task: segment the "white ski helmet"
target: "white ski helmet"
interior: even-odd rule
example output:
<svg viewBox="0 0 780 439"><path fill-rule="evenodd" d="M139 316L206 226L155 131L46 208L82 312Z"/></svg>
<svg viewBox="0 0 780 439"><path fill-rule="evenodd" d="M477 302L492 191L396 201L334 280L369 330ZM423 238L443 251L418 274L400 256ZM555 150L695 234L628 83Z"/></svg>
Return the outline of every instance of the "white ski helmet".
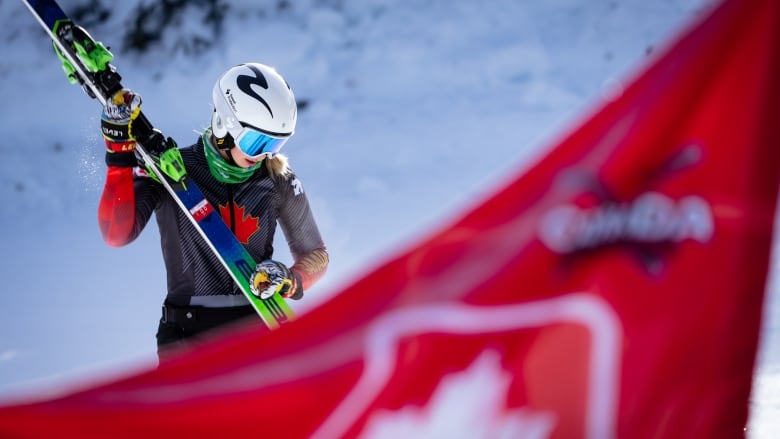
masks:
<svg viewBox="0 0 780 439"><path fill-rule="evenodd" d="M293 135L297 119L297 106L293 92L284 78L271 67L258 63L247 63L233 67L225 72L215 83L212 93L214 108L211 126L214 136L219 140L224 140L229 134L233 141L217 142L228 149L236 145L246 154L251 157L267 154L272 155L278 152L286 141Z"/></svg>

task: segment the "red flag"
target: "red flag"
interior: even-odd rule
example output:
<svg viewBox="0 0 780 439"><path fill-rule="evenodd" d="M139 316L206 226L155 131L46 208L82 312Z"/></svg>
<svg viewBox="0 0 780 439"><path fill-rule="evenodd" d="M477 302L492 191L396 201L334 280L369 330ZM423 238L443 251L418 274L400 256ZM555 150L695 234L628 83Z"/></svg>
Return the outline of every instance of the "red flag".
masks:
<svg viewBox="0 0 780 439"><path fill-rule="evenodd" d="M156 370L52 400L0 408L0 437L165 437L242 436L335 438L340 437L549 437L553 438L668 437L740 437L745 425L767 273L777 192L780 134L775 120L780 110L780 3L773 0L728 0L663 55L617 97L575 130L534 167L455 222L351 285L326 304L272 334L245 327L164 363Z"/></svg>

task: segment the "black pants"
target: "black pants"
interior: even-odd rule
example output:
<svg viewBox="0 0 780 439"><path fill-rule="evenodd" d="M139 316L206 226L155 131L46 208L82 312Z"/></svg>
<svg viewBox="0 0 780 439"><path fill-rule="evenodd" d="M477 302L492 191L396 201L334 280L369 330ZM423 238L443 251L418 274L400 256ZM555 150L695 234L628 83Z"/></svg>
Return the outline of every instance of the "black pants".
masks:
<svg viewBox="0 0 780 439"><path fill-rule="evenodd" d="M259 324L261 320L252 306L229 307L223 308L189 307L180 307L165 303L156 336L158 357L162 359L171 348L188 344L194 337L228 324L237 322L244 319L250 320L253 315Z"/></svg>

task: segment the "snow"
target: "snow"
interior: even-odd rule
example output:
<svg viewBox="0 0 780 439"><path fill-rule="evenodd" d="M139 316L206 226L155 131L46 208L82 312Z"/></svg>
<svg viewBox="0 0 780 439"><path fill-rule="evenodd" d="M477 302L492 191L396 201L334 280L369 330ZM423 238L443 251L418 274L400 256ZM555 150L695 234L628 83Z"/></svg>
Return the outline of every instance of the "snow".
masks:
<svg viewBox="0 0 780 439"><path fill-rule="evenodd" d="M182 144L191 143L210 120L212 83L225 68L244 61L258 61L275 66L291 84L299 100L308 102L300 113L296 136L284 147L307 192L333 261L326 277L295 308L300 314L323 302L342 285L498 186L610 93L710 4L710 0L559 0L429 1L371 0L231 1L224 25L225 34L197 59L175 49L178 39L194 35L211 38L200 11L189 7L182 21L184 29L168 33L160 44L141 56L120 51L121 36L137 0L116 3L109 19L89 25L91 34L113 48L125 84L144 95L144 111L153 123ZM4 285L0 304L0 398L27 392L55 394L87 382L138 371L156 362L154 339L165 282L156 227L150 226L136 242L119 249L107 247L100 238L95 215L105 172L97 103L66 82L46 37L20 1L0 0L1 34L5 55L0 61L0 158L0 243L8 254L0 272ZM772 278L748 435L762 439L780 428L780 365L777 281ZM285 262L291 260L280 232L276 257ZM84 2L61 1L66 12Z"/></svg>

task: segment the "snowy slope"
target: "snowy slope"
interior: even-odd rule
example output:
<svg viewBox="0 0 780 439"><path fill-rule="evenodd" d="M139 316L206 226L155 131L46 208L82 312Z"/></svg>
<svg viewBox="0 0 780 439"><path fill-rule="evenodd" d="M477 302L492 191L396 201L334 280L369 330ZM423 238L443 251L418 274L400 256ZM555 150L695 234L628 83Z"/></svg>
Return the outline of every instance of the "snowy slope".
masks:
<svg viewBox="0 0 780 439"><path fill-rule="evenodd" d="M595 0L495 1L305 0L291 2L229 1L223 35L199 58L175 50L180 34L210 36L197 10L188 11L179 29L143 55L121 53L121 37L137 1L120 2L109 18L90 25L90 32L113 48L124 83L144 95L144 111L156 125L185 145L210 121L210 89L218 74L231 65L250 60L273 64L291 83L298 99L308 104L301 110L297 134L285 148L307 191L333 260L327 277L295 306L301 313L323 301L343 282L376 264L385 256L473 202L474 197L491 190L598 102L710 3L706 0ZM0 311L0 396L31 389L57 390L89 377L126 373L154 363L156 325L165 282L155 227L149 227L138 241L122 249L107 248L99 238L95 212L103 178L102 140L98 133L99 107L76 86L68 86L44 35L20 1L0 0L0 31L5 55L0 61L0 153L0 197L6 209L0 210L0 242L9 254L0 271L5 284ZM757 378L751 435L763 438L780 425L780 354L765 349ZM766 335L777 337L777 304L773 301ZM290 261L283 239L276 244L278 260ZM87 2L61 1L66 11Z"/></svg>

